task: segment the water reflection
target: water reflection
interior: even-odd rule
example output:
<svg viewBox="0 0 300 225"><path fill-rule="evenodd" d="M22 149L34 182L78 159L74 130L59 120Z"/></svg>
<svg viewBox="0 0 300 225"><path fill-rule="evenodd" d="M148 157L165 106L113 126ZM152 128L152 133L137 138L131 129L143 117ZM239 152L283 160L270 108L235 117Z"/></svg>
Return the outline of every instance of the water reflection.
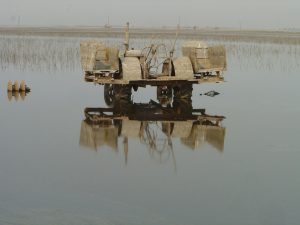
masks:
<svg viewBox="0 0 300 225"><path fill-rule="evenodd" d="M10 102L13 100L18 101L20 98L23 102L24 101L27 95L27 93L25 92L7 92L7 97Z"/></svg>
<svg viewBox="0 0 300 225"><path fill-rule="evenodd" d="M150 156L162 164L170 159L174 161L176 168L175 156L173 150L173 144L175 139L179 139L181 144L192 150L199 149L203 144L207 143L220 152L224 150L225 129L222 125L222 121L224 120L225 116L215 116L207 114L205 109L193 109L191 99L176 99L172 100L158 96L159 102L151 100L149 103L136 103L123 99L115 100L113 106L109 107L89 108L84 109L85 119L81 122L80 141L80 145L89 149L98 150L106 146L116 152L123 150L125 154L125 163L127 163L131 146L129 146L129 140L134 139L139 140L141 144L146 146ZM119 146L119 137L122 141L122 146Z"/></svg>

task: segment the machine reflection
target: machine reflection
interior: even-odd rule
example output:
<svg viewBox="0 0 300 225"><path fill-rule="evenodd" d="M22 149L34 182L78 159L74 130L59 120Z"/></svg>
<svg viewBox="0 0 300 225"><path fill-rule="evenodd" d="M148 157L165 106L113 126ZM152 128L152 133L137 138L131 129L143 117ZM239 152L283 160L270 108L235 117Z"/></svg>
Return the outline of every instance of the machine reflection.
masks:
<svg viewBox="0 0 300 225"><path fill-rule="evenodd" d="M109 107L90 108L90 107L84 109L85 118L82 122L80 136L80 145L96 151L106 146L115 151L123 149L125 157L125 163L127 163L130 149L129 140L134 139L139 140L141 144L145 145L151 157L163 163L172 158L176 165L173 147L173 143L175 139L179 139L182 145L189 149L194 150L198 149L206 143L223 153L224 148L225 132L226 128L222 126L222 122L225 118L224 116L212 115L207 114L205 109L193 109L191 98L173 98L166 92L158 91L157 97L158 101L150 100L150 103L135 103L127 98L110 98ZM122 148L120 146L120 138L122 141Z"/></svg>

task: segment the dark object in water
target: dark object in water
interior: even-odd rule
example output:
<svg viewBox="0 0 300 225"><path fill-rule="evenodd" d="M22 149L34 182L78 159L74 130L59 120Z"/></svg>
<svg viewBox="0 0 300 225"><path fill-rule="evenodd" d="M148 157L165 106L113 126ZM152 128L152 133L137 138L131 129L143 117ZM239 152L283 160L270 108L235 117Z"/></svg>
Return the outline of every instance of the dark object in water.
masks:
<svg viewBox="0 0 300 225"><path fill-rule="evenodd" d="M210 92L206 92L204 95L211 97L213 97L220 94L221 93L219 93L215 91L208 91Z"/></svg>
<svg viewBox="0 0 300 225"><path fill-rule="evenodd" d="M10 92L18 92L19 87L18 82L19 81L15 81L13 85L12 81L9 81L7 87L7 91Z"/></svg>
<svg viewBox="0 0 300 225"><path fill-rule="evenodd" d="M23 92L27 93L30 92L31 89L25 84L25 81L21 81L20 88L19 87L19 92Z"/></svg>
<svg viewBox="0 0 300 225"><path fill-rule="evenodd" d="M20 86L19 85L18 81L15 81L13 85L12 81L9 81L7 87L7 92L21 92L19 93L23 92L26 93L30 92L30 88L25 84L25 81L21 81Z"/></svg>

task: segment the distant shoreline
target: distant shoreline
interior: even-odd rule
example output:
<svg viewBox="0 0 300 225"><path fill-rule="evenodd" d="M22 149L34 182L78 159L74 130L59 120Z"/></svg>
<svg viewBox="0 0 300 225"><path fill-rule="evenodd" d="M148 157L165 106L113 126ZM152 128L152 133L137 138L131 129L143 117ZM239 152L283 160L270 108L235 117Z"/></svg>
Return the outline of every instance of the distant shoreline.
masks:
<svg viewBox="0 0 300 225"><path fill-rule="evenodd" d="M257 42L268 43L283 44L300 45L300 31L252 30L227 29L225 28L181 28L179 34L179 38L186 39L200 39L209 40L232 41ZM20 35L43 36L75 37L89 37L93 38L102 37L114 37L116 38L123 37L124 33L124 27L27 27L23 26L19 27L9 27L2 26L0 29L0 35ZM152 28L140 28L130 27L130 34L132 38L147 38L152 37L171 38L175 38L176 28L172 27Z"/></svg>

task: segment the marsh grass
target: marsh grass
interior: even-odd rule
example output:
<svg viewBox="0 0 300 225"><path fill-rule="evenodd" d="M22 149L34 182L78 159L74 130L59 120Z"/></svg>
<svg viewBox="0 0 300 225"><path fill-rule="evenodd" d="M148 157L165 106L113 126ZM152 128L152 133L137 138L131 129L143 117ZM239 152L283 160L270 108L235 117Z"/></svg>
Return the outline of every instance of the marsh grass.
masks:
<svg viewBox="0 0 300 225"><path fill-rule="evenodd" d="M81 71L79 47L82 40L101 40L106 44L115 46L119 48L121 53L124 51L122 38L85 38L63 37L49 37L27 36L6 36L0 36L0 67L2 71L13 69L18 71L57 72L68 72ZM225 46L228 65L238 66L242 70L247 70L253 68L258 68L261 70L273 70L287 72L300 69L300 45L290 44L266 43L256 42L245 42L238 40L233 40L229 41L226 38L217 40L205 39L209 44ZM130 46L136 49L141 49L153 43L163 43L166 47L169 51L174 44L175 39L165 38L158 36L152 36L150 37L132 38L130 42ZM175 56L181 54L181 46L186 39L179 38L176 42L175 47Z"/></svg>
<svg viewBox="0 0 300 225"><path fill-rule="evenodd" d="M61 71L75 71L78 67L78 63L79 53L76 47L80 42L76 39L54 38L38 37L25 37L15 36L10 37L6 36L4 37L0 37L0 65L2 70L7 70L12 68L16 70L23 71L46 71L50 72Z"/></svg>
<svg viewBox="0 0 300 225"><path fill-rule="evenodd" d="M242 70L248 70L252 68L256 68L261 70L274 71L290 72L300 69L300 46L294 45L269 44L253 43L226 42L227 57L227 61L234 63Z"/></svg>

